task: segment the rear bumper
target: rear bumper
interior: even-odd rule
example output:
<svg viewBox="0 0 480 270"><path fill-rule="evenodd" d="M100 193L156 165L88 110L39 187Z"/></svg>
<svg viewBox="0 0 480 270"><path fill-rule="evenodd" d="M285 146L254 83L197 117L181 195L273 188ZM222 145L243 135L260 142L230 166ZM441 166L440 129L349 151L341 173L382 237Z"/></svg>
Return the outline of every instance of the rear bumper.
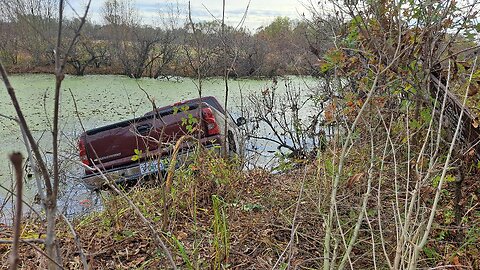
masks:
<svg viewBox="0 0 480 270"><path fill-rule="evenodd" d="M140 167L140 166L144 161L113 169L92 174L82 177L81 181L89 190L98 190L106 188L108 183L123 185L136 184L141 178L150 177L159 174L165 177L170 162L171 156L166 156L152 162L157 162L160 166L157 171L149 173L142 173ZM191 158L195 151L193 150L184 151L177 154L176 168L189 163L193 159ZM219 155L221 152L221 145L210 145L205 147L208 151L214 151Z"/></svg>

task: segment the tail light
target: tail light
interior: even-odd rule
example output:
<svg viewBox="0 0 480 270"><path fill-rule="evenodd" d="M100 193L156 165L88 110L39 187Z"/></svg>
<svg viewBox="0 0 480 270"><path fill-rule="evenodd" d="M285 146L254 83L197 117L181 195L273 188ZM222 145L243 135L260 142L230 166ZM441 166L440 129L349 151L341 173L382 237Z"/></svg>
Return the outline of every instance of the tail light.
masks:
<svg viewBox="0 0 480 270"><path fill-rule="evenodd" d="M86 165L90 165L90 163L87 156L85 145L83 139L79 139L78 144L79 152L79 156L82 163Z"/></svg>
<svg viewBox="0 0 480 270"><path fill-rule="evenodd" d="M202 113L203 119L206 124L207 132L208 135L216 135L220 133L220 129L217 123L216 122L212 109L207 107L202 109Z"/></svg>

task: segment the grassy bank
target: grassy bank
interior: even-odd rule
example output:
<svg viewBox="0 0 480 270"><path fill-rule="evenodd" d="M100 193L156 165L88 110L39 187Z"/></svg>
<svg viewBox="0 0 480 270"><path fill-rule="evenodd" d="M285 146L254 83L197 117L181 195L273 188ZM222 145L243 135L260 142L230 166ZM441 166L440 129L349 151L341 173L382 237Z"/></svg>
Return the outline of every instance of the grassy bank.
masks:
<svg viewBox="0 0 480 270"><path fill-rule="evenodd" d="M315 161L294 162L294 169L278 174L272 174L262 170L240 171L235 164L204 155L193 164L176 172L171 190L166 195L162 186L135 188L127 191L128 196L165 242L179 269L287 269L317 269L322 267L328 201L331 188L332 164L334 153L324 153ZM122 197L105 193L103 197L105 207L103 211L74 220L73 225L78 236L89 266L93 269L170 269L165 253L157 246L147 226ZM455 265L477 270L479 266L480 209L478 195L480 187L473 170L465 178L462 187L462 215L460 228L455 220L455 182L451 181L444 188L440 209L436 214L432 233L419 261L419 267L429 267ZM365 217L361 222L357 240L352 250L350 260L354 269L384 269L388 267L387 257L393 259L399 221L390 218L389 212L395 200L394 194L388 191L394 189L394 183L387 177L376 174L373 186L382 185L383 193L376 191L369 197ZM357 149L353 149L338 189L337 218L338 225L343 229L339 235L335 235L335 254L342 254L353 232L366 188L366 175L362 170L362 152ZM66 269L82 269L79 249L66 223L62 222L58 228L58 237L64 260L63 264ZM24 269L44 269L46 258L26 243L21 246L21 259ZM43 238L43 227L27 220L23 227L23 238ZM6 267L9 245L0 245L2 268ZM419 199L426 202L431 199L432 191L425 187ZM2 239L9 235L9 228L2 228ZM376 200L380 200L383 208L381 213Z"/></svg>

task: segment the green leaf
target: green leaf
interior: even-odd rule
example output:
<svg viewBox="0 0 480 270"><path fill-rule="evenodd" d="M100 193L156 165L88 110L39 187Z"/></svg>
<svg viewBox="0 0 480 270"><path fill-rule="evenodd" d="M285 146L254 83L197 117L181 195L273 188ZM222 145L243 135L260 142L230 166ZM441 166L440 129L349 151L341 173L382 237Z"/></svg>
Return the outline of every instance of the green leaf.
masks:
<svg viewBox="0 0 480 270"><path fill-rule="evenodd" d="M432 179L432 186L435 188L437 188L439 184L441 177L441 175L438 175ZM444 181L448 183L451 182L455 182L456 180L456 179L453 175L449 174L447 174L444 179Z"/></svg>
<svg viewBox="0 0 480 270"><path fill-rule="evenodd" d="M439 175L437 176L435 176L432 180L432 185L435 189L436 188L438 187L441 176Z"/></svg>
<svg viewBox="0 0 480 270"><path fill-rule="evenodd" d="M132 237L136 235L137 233L138 232L127 230L125 230L122 232L123 236L128 237Z"/></svg>
<svg viewBox="0 0 480 270"><path fill-rule="evenodd" d="M175 243L180 254L185 264L187 265L188 269L193 269L193 266L188 255L184 246L181 242L182 241L178 240L172 233L171 237Z"/></svg>
<svg viewBox="0 0 480 270"><path fill-rule="evenodd" d="M188 123L190 124L194 124L198 122L196 118L195 118L190 114L189 113Z"/></svg>
<svg viewBox="0 0 480 270"><path fill-rule="evenodd" d="M420 111L420 116L422 119L424 123L429 123L431 120L431 112L429 108L426 108Z"/></svg>
<svg viewBox="0 0 480 270"><path fill-rule="evenodd" d="M437 251L433 248L427 246L423 248L423 250L424 252L427 257L427 258L434 259L438 258L440 256Z"/></svg>
<svg viewBox="0 0 480 270"><path fill-rule="evenodd" d="M472 79L480 79L480 70L478 70L472 75Z"/></svg>
<svg viewBox="0 0 480 270"><path fill-rule="evenodd" d="M174 108L173 106L173 115L177 114L179 110L179 108L175 106Z"/></svg>
<svg viewBox="0 0 480 270"><path fill-rule="evenodd" d="M412 85L408 84L407 84L404 89L405 91L405 92L414 94L418 92L417 91Z"/></svg>
<svg viewBox="0 0 480 270"><path fill-rule="evenodd" d="M136 149L134 149L135 156L134 154L131 159L132 161L136 161L139 160L142 156L142 150Z"/></svg>
<svg viewBox="0 0 480 270"><path fill-rule="evenodd" d="M325 73L329 71L332 67L333 66L329 63L324 63L320 65L320 71L323 73Z"/></svg>
<svg viewBox="0 0 480 270"><path fill-rule="evenodd" d="M410 122L410 126L412 129L416 129L420 128L421 124L419 123L420 122L414 119L413 118Z"/></svg>
<svg viewBox="0 0 480 270"><path fill-rule="evenodd" d="M447 174L445 177L445 181L448 182L455 182L456 180L456 179L453 175Z"/></svg>
<svg viewBox="0 0 480 270"><path fill-rule="evenodd" d="M325 162L325 169L328 174L328 175L332 176L334 173L334 167L332 161L329 159L328 158Z"/></svg>

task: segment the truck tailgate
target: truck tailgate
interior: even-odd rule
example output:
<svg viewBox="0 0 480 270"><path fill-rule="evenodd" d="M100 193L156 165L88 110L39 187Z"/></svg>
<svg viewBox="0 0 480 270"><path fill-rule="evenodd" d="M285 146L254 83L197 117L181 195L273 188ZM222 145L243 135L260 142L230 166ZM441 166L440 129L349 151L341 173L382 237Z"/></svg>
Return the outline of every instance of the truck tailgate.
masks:
<svg viewBox="0 0 480 270"><path fill-rule="evenodd" d="M188 119L189 116L198 119L200 114L198 108L191 108L187 111L160 115L159 114L149 115L91 130L83 134L87 155L94 163L98 167L103 168L102 163L107 163L116 159L120 163L115 163L115 167L135 162L131 159L135 154L135 150L140 151L144 154L157 149L162 145L169 143L173 143L179 138L185 134L196 136L201 131L198 129L187 131L187 125L179 125L183 119Z"/></svg>

